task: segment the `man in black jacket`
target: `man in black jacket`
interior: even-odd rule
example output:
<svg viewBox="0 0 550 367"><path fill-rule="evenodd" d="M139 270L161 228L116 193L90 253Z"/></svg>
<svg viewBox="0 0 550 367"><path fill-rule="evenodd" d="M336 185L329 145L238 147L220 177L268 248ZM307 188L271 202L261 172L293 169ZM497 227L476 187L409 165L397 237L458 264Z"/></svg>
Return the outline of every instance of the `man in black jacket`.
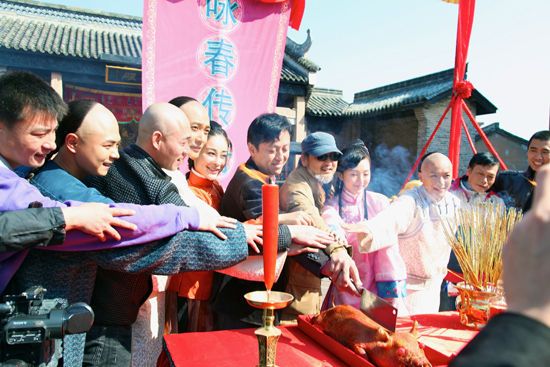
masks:
<svg viewBox="0 0 550 367"><path fill-rule="evenodd" d="M493 191L503 198L508 206L513 206L526 212L530 209L532 200L532 195L535 185L535 177L537 172L541 167L550 163L550 130L542 130L534 134L529 140L527 154L528 168L524 171L504 171L499 174L492 188Z"/></svg>
<svg viewBox="0 0 550 367"><path fill-rule="evenodd" d="M37 246L44 246L60 244L65 240L65 220L61 208L53 207L55 208L33 208L4 212L0 212L0 252L9 251L18 251Z"/></svg>

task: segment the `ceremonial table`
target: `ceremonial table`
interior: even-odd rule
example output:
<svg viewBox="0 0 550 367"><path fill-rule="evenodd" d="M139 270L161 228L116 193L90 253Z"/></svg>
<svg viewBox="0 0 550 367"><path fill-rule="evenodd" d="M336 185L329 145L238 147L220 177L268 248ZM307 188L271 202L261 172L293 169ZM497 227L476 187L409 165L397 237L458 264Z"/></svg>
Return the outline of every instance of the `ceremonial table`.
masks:
<svg viewBox="0 0 550 367"><path fill-rule="evenodd" d="M164 349L166 353L159 359L159 365L163 366L222 367L252 367L258 364L258 345L253 329L241 329L199 333L189 333L166 335L164 339ZM397 330L409 330L414 320L418 321L419 341L424 344L426 354L434 366L446 366L449 362L478 331L461 326L457 312L443 312L438 314L422 315L417 315L410 318L398 318ZM334 367L369 364L355 364L351 362L346 363L337 357L338 353L332 345L329 349L322 345L322 341L309 331L296 326L280 327L282 333L277 348L277 365L281 367L307 366Z"/></svg>

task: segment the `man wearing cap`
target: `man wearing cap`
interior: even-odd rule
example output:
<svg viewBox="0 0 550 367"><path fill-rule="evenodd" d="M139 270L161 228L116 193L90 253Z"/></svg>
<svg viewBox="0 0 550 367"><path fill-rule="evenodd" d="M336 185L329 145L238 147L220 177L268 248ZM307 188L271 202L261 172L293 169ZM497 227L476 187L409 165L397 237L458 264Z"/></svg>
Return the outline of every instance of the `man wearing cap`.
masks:
<svg viewBox="0 0 550 367"><path fill-rule="evenodd" d="M321 211L325 201L325 192L322 186L331 182L336 171L338 159L342 153L337 147L333 136L323 132L316 132L307 136L302 142L302 153L299 166L291 172L281 189L280 198L280 209L288 213L299 211L306 212L312 218L314 226L327 232L332 232L322 218ZM293 259L289 259L289 266L287 291L295 296L295 301L285 310L284 319L293 319L300 314L315 314L320 311L321 299L321 282L319 276ZM329 275L339 288L347 288L351 291L358 293L356 288L361 286L356 265L348 254L350 248L345 239L335 237L335 242L325 250L332 260L323 267L323 274Z"/></svg>

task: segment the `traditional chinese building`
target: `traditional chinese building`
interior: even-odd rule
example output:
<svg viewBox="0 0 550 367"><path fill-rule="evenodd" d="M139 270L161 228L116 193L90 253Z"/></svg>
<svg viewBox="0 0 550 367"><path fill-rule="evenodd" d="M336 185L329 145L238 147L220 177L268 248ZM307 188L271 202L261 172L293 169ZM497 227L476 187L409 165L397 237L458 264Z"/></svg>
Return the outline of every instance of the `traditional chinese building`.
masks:
<svg viewBox="0 0 550 367"><path fill-rule="evenodd" d="M137 132L137 122L141 115L141 87L142 19L136 17L31 1L15 0L0 0L0 74L9 70L24 70L33 72L49 82L68 101L81 98L94 99L108 107L119 120L124 143L132 142ZM318 66L304 57L311 44L310 33L302 45L287 38L278 96L278 112L290 118L298 129L293 134L299 138L304 136L305 99L311 87L310 74L320 70Z"/></svg>
<svg viewBox="0 0 550 367"><path fill-rule="evenodd" d="M322 130L332 132L335 136L340 147L347 146L352 139L361 138L371 150L374 167L388 171L388 178L394 181L385 193L394 193L400 186L449 103L451 97L453 81L453 68L444 71L356 93L352 103L347 103L342 97L342 91L337 90L314 88L307 103L306 112L307 132ZM482 115L494 113L497 108L477 90L473 90L472 97L466 101L474 115ZM447 153L448 149L451 113L448 113L429 150ZM473 153L463 133L460 159L462 172ZM476 133L465 114L464 119L467 123L473 140Z"/></svg>
<svg viewBox="0 0 550 367"><path fill-rule="evenodd" d="M496 151L507 165L509 170L525 170L527 167L527 155L528 141L509 132L501 128L499 123L497 122L482 127L484 132L490 140ZM475 143L476 149L480 152L488 151L485 145L478 134L475 137Z"/></svg>

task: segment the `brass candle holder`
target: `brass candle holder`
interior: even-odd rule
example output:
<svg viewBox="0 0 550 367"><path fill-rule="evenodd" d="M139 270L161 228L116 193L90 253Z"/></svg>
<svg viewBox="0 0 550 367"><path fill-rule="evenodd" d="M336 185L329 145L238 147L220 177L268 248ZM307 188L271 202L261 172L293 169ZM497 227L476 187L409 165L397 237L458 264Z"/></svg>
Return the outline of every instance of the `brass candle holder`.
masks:
<svg viewBox="0 0 550 367"><path fill-rule="evenodd" d="M294 297L288 293L272 291L256 291L245 294L245 298L248 304L259 309L263 309L263 325L254 332L258 339L259 349L259 362L258 367L277 367L275 363L276 357L276 348L278 340L281 334L280 330L274 326L274 310L285 308L293 301Z"/></svg>

